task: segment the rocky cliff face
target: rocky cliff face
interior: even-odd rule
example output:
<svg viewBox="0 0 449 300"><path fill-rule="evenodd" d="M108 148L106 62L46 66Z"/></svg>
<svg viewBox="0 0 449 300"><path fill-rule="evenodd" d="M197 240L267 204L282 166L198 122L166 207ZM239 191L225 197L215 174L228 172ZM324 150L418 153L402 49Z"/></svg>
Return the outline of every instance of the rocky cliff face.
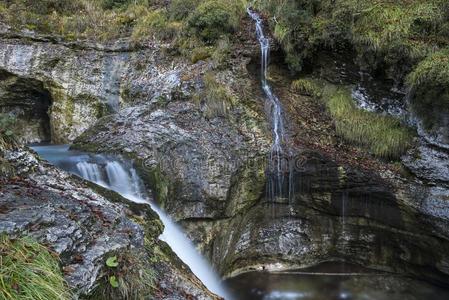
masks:
<svg viewBox="0 0 449 300"><path fill-rule="evenodd" d="M19 120L18 132L25 131L20 138L25 142L36 142L50 140L56 143L67 143L72 141L101 117L116 111L136 100L148 100L170 90L179 83L178 69L181 65L176 65L161 58L164 45L152 44L142 49L135 49L129 42L121 41L106 46L82 42L68 43L46 36L41 36L30 32L12 33L6 26L2 26L1 36L0 65L1 76L0 105L1 111L15 115Z"/></svg>
<svg viewBox="0 0 449 300"><path fill-rule="evenodd" d="M167 211L178 219L188 233L224 276L230 276L253 269L280 270L309 266L325 261L347 261L380 270L416 276L434 281L447 283L447 250L449 246L448 207L444 194L434 187L424 185L414 177L408 178L400 175L386 164L366 158L360 163L354 154L337 146L315 145L315 150L305 150L320 142L313 134L318 125L301 115L296 126L294 115L290 115L289 129L293 143L309 145L299 147L293 156L299 163L291 178L293 196L289 201L281 199L274 201L266 198L266 156L269 140L259 133L259 127L242 127L251 118L250 109L243 116L238 109L231 110L228 117L204 118L197 106L190 102L188 93L163 102L156 101L128 108L113 116L105 118L75 141L75 147L94 151L124 153L142 163L141 172L146 175L148 185L155 187L156 195ZM300 111L304 114L321 107L293 98L305 104ZM318 146L335 156L334 160L320 154ZM333 142L332 136L322 140ZM251 97L259 98L255 90ZM287 99L283 105L292 105ZM333 130L324 123L319 125ZM224 82L236 81L231 78Z"/></svg>

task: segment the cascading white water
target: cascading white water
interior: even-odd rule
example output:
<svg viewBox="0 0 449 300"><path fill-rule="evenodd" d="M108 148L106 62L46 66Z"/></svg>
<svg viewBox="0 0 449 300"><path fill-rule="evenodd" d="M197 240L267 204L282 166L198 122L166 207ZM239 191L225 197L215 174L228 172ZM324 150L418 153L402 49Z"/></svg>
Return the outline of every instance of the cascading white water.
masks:
<svg viewBox="0 0 449 300"><path fill-rule="evenodd" d="M223 297L227 300L232 298L227 292L222 284L220 279L206 260L200 254L178 226L159 208L154 204L150 202L143 188L143 184L135 169L127 166L121 162L113 159L107 158L101 155L88 155L70 151L67 146L37 146L32 148L46 159L65 170L70 171L90 181L117 192L126 198L134 202L149 204L154 211L156 211L164 225L164 232L159 238L166 242L182 261L189 266L192 271L204 284L209 290Z"/></svg>
<svg viewBox="0 0 449 300"><path fill-rule="evenodd" d="M98 165L96 163L92 163L84 161L83 161L76 163L76 166L82 177L88 180L96 183L102 186L105 186L106 184L103 178L103 176Z"/></svg>
<svg viewBox="0 0 449 300"><path fill-rule="evenodd" d="M164 225L164 229L163 233L160 237L161 240L165 241L178 256L181 260L189 266L194 274L204 283L209 290L219 295L229 299L218 277L213 271L211 267L205 259L200 255L191 242L177 225L159 208L148 200L144 195L145 194L141 189L142 185L141 181L136 172L132 167L128 172L123 165L117 161L107 161L105 168L108 184L104 184L100 177L95 173L101 168L98 166L87 168L87 177L84 176L86 169L83 169L82 175L85 179L94 181L88 178L100 178L100 182L108 188L117 192L129 200L140 203L148 203L159 216ZM77 166L84 166L84 164L77 164ZM93 173L88 173L93 170Z"/></svg>
<svg viewBox="0 0 449 300"><path fill-rule="evenodd" d="M270 168L274 176L269 182L268 187L268 193L270 198L273 199L285 196L283 189L284 181L289 180L290 176L285 176L284 171L285 157L288 161L288 153L284 147L286 140L282 112L282 106L277 96L273 93L272 89L267 80L267 76L269 57L270 43L269 39L264 35L262 18L248 7L247 10L248 15L252 18L255 23L257 38L260 44L261 54L261 85L267 100L265 103L266 108L270 116L271 124L272 122L273 141L270 154ZM290 197L290 188L287 196ZM290 171L288 167L288 172Z"/></svg>

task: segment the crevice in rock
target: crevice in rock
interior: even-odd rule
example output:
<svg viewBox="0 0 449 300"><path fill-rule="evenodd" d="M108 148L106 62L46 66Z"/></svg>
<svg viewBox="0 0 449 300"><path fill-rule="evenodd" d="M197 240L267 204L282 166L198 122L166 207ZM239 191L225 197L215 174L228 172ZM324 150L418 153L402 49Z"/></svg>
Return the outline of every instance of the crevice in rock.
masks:
<svg viewBox="0 0 449 300"><path fill-rule="evenodd" d="M49 110L53 102L51 94L44 86L42 82L31 78L19 77L6 71L0 69L0 113L9 115L15 119L14 128L11 128L19 140L23 143L27 143L50 142L52 139L49 112Z"/></svg>

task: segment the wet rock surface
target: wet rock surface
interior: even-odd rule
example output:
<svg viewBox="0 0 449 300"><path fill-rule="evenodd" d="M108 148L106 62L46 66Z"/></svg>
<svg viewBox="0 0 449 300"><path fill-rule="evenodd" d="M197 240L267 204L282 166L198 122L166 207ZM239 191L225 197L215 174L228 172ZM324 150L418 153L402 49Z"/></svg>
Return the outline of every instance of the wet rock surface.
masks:
<svg viewBox="0 0 449 300"><path fill-rule="evenodd" d="M264 115L259 111L252 108L252 104L238 98L234 106L227 115L209 118L205 116L201 107L190 99L203 88L201 76L180 83L176 90L184 92L171 98L158 97L146 104L141 104L129 107L112 116L104 118L77 139L72 147L91 151L119 153L140 162L140 170L149 185L157 193L157 199L167 212L177 219L219 219L233 214L242 208L250 205L259 198L264 184L264 167L263 162L269 146L269 138L264 126ZM233 93L232 86L238 84L238 78L227 71L216 75L218 79L228 84L229 93ZM202 64L195 67L194 71L198 74L204 73L210 66Z"/></svg>
<svg viewBox="0 0 449 300"><path fill-rule="evenodd" d="M28 149L21 149L2 151L2 155L15 169L15 176L7 176L3 173L0 179L0 232L17 237L25 235L33 237L49 247L59 255L65 278L77 297L89 294L101 283L106 258L113 253L122 253L131 249L146 263L137 267L154 269L157 275L155 292L163 299L167 297L171 299L184 299L189 296L198 299L216 299L189 270L158 237L162 232L163 225L148 205L133 203L117 194L56 169L46 163L41 161Z"/></svg>

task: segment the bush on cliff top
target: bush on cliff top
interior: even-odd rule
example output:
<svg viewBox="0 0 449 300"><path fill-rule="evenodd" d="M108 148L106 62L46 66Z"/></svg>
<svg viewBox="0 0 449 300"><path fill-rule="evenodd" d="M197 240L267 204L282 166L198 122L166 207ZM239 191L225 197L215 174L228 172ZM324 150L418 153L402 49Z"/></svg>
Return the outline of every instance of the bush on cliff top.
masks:
<svg viewBox="0 0 449 300"><path fill-rule="evenodd" d="M424 58L438 48L449 44L449 2L445 0L431 0L427 1L413 0L400 0L396 1L382 0L371 1L343 0L269 0L257 2L258 8L263 10L272 17L270 23L276 37L280 42L286 54L286 59L292 69L301 70L304 59L312 60L316 50L325 47L334 48L340 46L353 45L364 59L365 64L372 64L374 68L384 63L397 69L403 68L404 61L411 65Z"/></svg>
<svg viewBox="0 0 449 300"><path fill-rule="evenodd" d="M232 33L238 27L242 11L235 1L228 1L208 0L198 6L188 19L188 25L193 33L201 38L204 42L213 43L222 36Z"/></svg>
<svg viewBox="0 0 449 300"><path fill-rule="evenodd" d="M60 270L58 258L55 254L51 252L45 247L30 238L11 239L5 235L0 235L0 298L10 300L32 299L39 300L60 300L71 299L71 295Z"/></svg>
<svg viewBox="0 0 449 300"><path fill-rule="evenodd" d="M39 1L26 0L11 0L0 3L0 19L17 30L27 29L43 33L60 35L67 39L88 39L104 42L131 35L137 41L142 41L153 37L165 39L174 37L179 34L190 33L208 43L212 43L220 37L235 30L244 11L245 0L190 0L186 1L138 0L46 0Z"/></svg>

